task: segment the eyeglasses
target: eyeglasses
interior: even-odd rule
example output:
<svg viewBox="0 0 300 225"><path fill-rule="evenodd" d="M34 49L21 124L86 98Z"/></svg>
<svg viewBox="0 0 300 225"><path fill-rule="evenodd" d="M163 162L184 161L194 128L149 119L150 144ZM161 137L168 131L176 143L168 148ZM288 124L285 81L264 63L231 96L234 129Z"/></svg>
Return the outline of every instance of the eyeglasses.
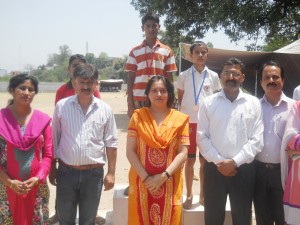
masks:
<svg viewBox="0 0 300 225"><path fill-rule="evenodd" d="M169 92L165 89L154 89L150 90L150 93L156 95L160 93L162 95L167 95L168 93Z"/></svg>
<svg viewBox="0 0 300 225"><path fill-rule="evenodd" d="M241 74L242 73L235 72L231 72L225 71L227 72L222 72L222 75L228 77L231 75L235 78L239 77Z"/></svg>

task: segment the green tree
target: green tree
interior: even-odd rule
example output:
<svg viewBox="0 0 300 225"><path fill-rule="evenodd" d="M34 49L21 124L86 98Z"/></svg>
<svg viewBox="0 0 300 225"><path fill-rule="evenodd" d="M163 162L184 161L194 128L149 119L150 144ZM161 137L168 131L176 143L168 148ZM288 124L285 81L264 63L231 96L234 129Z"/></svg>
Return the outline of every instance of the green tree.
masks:
<svg viewBox="0 0 300 225"><path fill-rule="evenodd" d="M70 48L66 45L61 46L59 47L60 53L60 61L58 65L63 65L66 60L69 60L70 55L71 57L72 52Z"/></svg>
<svg viewBox="0 0 300 225"><path fill-rule="evenodd" d="M119 76L121 80L122 78L124 82L127 83L127 72L124 71L124 66L127 60L128 55L126 55L121 58L115 58L114 62L113 63L113 72L115 72L119 73Z"/></svg>
<svg viewBox="0 0 300 225"><path fill-rule="evenodd" d="M253 42L247 48L251 50L255 50L262 47L257 45L257 40L263 39L267 46L276 36L276 40L283 40L284 36L288 42L280 43L281 47L285 44L290 43L300 38L300 0L225 0L221 1L217 0L134 0L130 2L141 15L151 11L155 12L159 15L164 17L164 24L169 36L175 39L182 36L186 38L196 39L203 38L209 29L215 31L222 29L232 42L236 42L242 39L247 39ZM178 43L181 41L173 40Z"/></svg>
<svg viewBox="0 0 300 225"><path fill-rule="evenodd" d="M95 55L92 53L86 53L85 57L87 62L90 64L96 65L95 64Z"/></svg>
<svg viewBox="0 0 300 225"><path fill-rule="evenodd" d="M59 54L55 53L48 56L48 59L47 66L59 66L63 65L66 60L68 60L72 53L70 49L67 45L64 45L59 47Z"/></svg>
<svg viewBox="0 0 300 225"><path fill-rule="evenodd" d="M113 62L113 58L108 56L107 53L103 52L102 51L99 55L99 57L95 59L95 67L98 69L104 69L104 68L112 66Z"/></svg>

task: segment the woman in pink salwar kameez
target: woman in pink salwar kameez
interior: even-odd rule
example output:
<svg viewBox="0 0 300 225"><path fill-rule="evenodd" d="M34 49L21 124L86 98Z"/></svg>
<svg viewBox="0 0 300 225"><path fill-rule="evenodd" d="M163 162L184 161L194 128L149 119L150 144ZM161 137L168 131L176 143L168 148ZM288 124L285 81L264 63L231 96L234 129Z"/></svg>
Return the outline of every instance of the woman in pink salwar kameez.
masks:
<svg viewBox="0 0 300 225"><path fill-rule="evenodd" d="M296 102L293 106L287 121L286 128L282 143L281 154L281 165L282 183L284 190L284 195L283 199L285 219L286 224L291 225L300 225L300 102Z"/></svg>
<svg viewBox="0 0 300 225"><path fill-rule="evenodd" d="M35 224L48 224L48 212L49 191L46 180L50 167L53 155L51 127L50 126L51 120L49 116L39 111L31 108L31 103L35 95L38 91L38 82L34 77L26 74L21 74L11 78L8 89L12 95L13 99L8 106L0 111L0 207L0 224L28 225Z"/></svg>

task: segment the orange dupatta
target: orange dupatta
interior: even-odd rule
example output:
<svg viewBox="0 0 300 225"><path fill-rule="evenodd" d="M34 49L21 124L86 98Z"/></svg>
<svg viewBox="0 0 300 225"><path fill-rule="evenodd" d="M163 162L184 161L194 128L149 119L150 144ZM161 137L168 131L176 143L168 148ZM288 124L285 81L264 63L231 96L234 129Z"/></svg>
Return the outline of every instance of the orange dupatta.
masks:
<svg viewBox="0 0 300 225"><path fill-rule="evenodd" d="M164 120L159 129L149 109L145 107L144 108L136 110L130 122L128 130L128 136L133 136L138 138L138 148L137 153L142 164L149 173L153 175L163 172L172 162L177 153L178 143L189 145L189 141L188 116L182 113L172 109ZM128 224L142 225L177 225L181 224L182 208L181 203L183 186L182 169L177 170L168 181L163 185L161 190L157 193L151 193L148 191L135 171L131 167L129 175L130 184L128 206Z"/></svg>
<svg viewBox="0 0 300 225"><path fill-rule="evenodd" d="M174 139L178 133L178 129L183 129L182 125L188 123L189 118L190 117L173 109L171 109L169 113L165 119L164 119L163 123L159 129L151 113L149 108L143 106L143 108L135 110L137 116L133 116L133 120L135 121L135 125L136 131L143 140L148 147L164 149L169 146L170 142L174 140ZM129 126L129 136L130 134L130 128ZM189 145L189 143L186 144ZM188 133L187 136L188 138Z"/></svg>

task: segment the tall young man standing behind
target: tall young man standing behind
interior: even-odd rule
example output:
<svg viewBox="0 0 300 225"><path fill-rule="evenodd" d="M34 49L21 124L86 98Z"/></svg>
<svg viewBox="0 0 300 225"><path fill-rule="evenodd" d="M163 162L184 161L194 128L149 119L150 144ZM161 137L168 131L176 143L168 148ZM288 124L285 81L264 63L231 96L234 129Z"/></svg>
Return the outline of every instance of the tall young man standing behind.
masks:
<svg viewBox="0 0 300 225"><path fill-rule="evenodd" d="M135 108L136 109L143 107L146 101L145 90L147 84L149 80L152 76L159 75L165 76L172 82L173 80L172 73L176 71L177 69L173 52L169 47L163 44L159 41L157 37L160 27L159 22L159 18L156 14L149 13L142 17L142 30L145 34L145 40L139 45L135 47L130 51L128 59L125 65L125 69L128 73L127 90L128 116L131 117Z"/></svg>

